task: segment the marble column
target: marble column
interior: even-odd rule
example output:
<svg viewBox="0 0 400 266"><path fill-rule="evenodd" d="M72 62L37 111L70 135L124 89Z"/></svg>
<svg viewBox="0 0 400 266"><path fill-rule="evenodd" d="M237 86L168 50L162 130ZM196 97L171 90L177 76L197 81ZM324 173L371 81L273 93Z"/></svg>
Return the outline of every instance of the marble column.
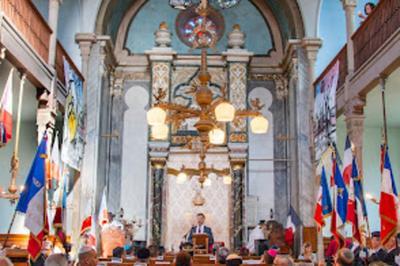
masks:
<svg viewBox="0 0 400 266"><path fill-rule="evenodd" d="M169 146L169 142L152 142L149 144L150 148L150 183L150 222L151 220L150 229L150 237L149 239L151 244L158 246L162 246L163 224L163 217L165 205L164 202L165 195L164 190L164 181L166 173L166 163L168 156Z"/></svg>
<svg viewBox="0 0 400 266"><path fill-rule="evenodd" d="M354 50L352 38L351 38L355 28L354 25L354 17L355 13L354 12L357 5L357 0L341 0L342 2L343 8L345 12L346 24L347 47L347 53L348 73L351 75L354 71Z"/></svg>
<svg viewBox="0 0 400 266"><path fill-rule="evenodd" d="M107 137L109 121L109 107L110 91L109 87L110 81L110 76L115 62L112 51L111 37L105 36L96 36L92 34L79 33L75 36L81 50L82 58L82 68L85 81L84 85L85 99L85 103L87 115L86 120L86 135L83 160L79 183L79 187L75 186L74 190L79 196L80 208L74 210L73 215L78 215L80 223L87 214L97 214L104 188L107 183L107 156L109 144L109 138ZM74 234L74 244L79 238L79 230L75 230Z"/></svg>
<svg viewBox="0 0 400 266"><path fill-rule="evenodd" d="M231 163L232 184L231 205L231 231L231 243L230 247L234 249L239 249L243 244L245 237L245 226L246 222L245 219L246 215L244 205L245 207L246 195L246 166L248 151L248 144L242 143L228 143L230 161Z"/></svg>
<svg viewBox="0 0 400 266"><path fill-rule="evenodd" d="M347 102L345 106L345 118L347 133L351 141L354 146L354 150L357 161L360 174L363 175L363 165L362 154L363 142L364 124L365 118L364 111L364 107L366 103L365 97L358 96L352 99Z"/></svg>
<svg viewBox="0 0 400 266"><path fill-rule="evenodd" d="M124 93L123 86L125 81L121 78L115 78L113 82L110 84L111 96L111 104L110 109L111 113L110 118L110 128L108 136L110 143L110 147L108 177L108 195L109 211L115 213L121 208L120 203L121 199L120 195L121 187L121 178L122 156L123 134L123 119L125 108L125 103L123 97Z"/></svg>
<svg viewBox="0 0 400 266"><path fill-rule="evenodd" d="M236 110L247 109L247 88L248 64L253 54L245 49L243 48L245 35L240 30L240 26L235 24L232 31L228 36L228 45L231 47L226 51L222 53L226 58L228 65L228 73L229 87L228 92L230 101ZM248 143L247 128L247 121L243 119L236 123L231 123L229 126L229 135L228 142L233 143Z"/></svg>
<svg viewBox="0 0 400 266"><path fill-rule="evenodd" d="M50 37L49 50L49 57L48 62L51 66L55 67L56 53L57 33L58 27L59 9L62 2L62 0L49 0L49 4L48 21L49 25L52 30L52 33Z"/></svg>

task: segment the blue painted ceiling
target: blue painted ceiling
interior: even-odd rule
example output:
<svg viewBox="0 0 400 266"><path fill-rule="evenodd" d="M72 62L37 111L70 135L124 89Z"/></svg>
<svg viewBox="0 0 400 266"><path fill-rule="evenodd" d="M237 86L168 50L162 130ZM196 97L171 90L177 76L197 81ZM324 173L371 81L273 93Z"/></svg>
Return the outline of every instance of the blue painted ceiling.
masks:
<svg viewBox="0 0 400 266"><path fill-rule="evenodd" d="M197 53L191 50L180 41L176 35L175 28L175 19L179 11L170 7L167 0L150 0L145 3L132 21L128 31L125 42L125 47L133 53L140 53L153 47L154 43L154 38L153 33L157 29L160 22L166 21L173 34L172 47L180 53ZM227 42L226 34L230 32L234 24L240 24L247 36L246 41L246 48L258 54L267 54L273 47L273 41L267 24L262 15L251 2L251 0L242 0L238 5L232 8L224 10L220 10L225 19L225 34L218 44L217 49L218 53L226 50ZM295 37L295 31L292 18L288 13L287 8L282 5L282 1L270 0L265 0L275 16L279 24L284 41L291 37ZM109 16L107 25L105 29L105 33L110 35L115 41L117 34L118 28L126 11L128 10L133 0L119 0L114 2L109 11Z"/></svg>

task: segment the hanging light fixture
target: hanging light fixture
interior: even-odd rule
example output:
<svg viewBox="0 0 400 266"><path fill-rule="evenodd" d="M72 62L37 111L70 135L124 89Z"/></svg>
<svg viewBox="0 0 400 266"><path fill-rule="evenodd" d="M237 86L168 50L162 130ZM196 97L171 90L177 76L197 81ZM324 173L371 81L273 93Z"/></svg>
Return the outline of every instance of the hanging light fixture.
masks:
<svg viewBox="0 0 400 266"><path fill-rule="evenodd" d="M230 175L227 175L223 176L223 183L227 185L230 185L232 183L232 179Z"/></svg>
<svg viewBox="0 0 400 266"><path fill-rule="evenodd" d="M155 140L165 140L168 138L169 128L166 124L159 124L151 127L151 137Z"/></svg>
<svg viewBox="0 0 400 266"><path fill-rule="evenodd" d="M204 186L209 187L212 185L212 182L210 178L207 178L204 183Z"/></svg>
<svg viewBox="0 0 400 266"><path fill-rule="evenodd" d="M177 177L176 179L176 183L178 184L182 184L185 183L188 177L186 173L184 172L180 172Z"/></svg>
<svg viewBox="0 0 400 266"><path fill-rule="evenodd" d="M219 128L215 128L209 132L209 140L211 144L216 145L220 145L224 144L225 140L225 131Z"/></svg>
<svg viewBox="0 0 400 266"><path fill-rule="evenodd" d="M250 124L252 132L255 134L263 134L267 133L269 125L269 124L268 120L264 117L260 115L258 116L257 116L252 119Z"/></svg>
<svg viewBox="0 0 400 266"><path fill-rule="evenodd" d="M166 111L159 107L152 107L147 113L147 121L150 126L154 126L164 124L167 116Z"/></svg>
<svg viewBox="0 0 400 266"><path fill-rule="evenodd" d="M231 122L234 120L235 114L235 109L233 105L228 102L225 101L221 103L216 106L215 111L216 120L219 122Z"/></svg>

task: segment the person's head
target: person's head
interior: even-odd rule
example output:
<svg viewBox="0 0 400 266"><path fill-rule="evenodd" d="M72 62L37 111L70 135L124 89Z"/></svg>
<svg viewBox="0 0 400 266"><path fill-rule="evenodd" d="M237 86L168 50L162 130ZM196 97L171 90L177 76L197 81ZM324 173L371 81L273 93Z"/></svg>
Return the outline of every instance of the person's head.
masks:
<svg viewBox="0 0 400 266"><path fill-rule="evenodd" d="M292 266L294 265L291 259L287 256L281 255L277 255L274 260L273 263L274 266Z"/></svg>
<svg viewBox="0 0 400 266"><path fill-rule="evenodd" d="M374 232L372 232L371 237L371 248L374 249L378 249L380 247L381 243L381 241L380 232L376 231Z"/></svg>
<svg viewBox="0 0 400 266"><path fill-rule="evenodd" d="M78 265L83 266L96 266L98 262L97 258L97 254L95 250L92 247L88 246L83 246L80 250L78 255L78 259L79 259Z"/></svg>
<svg viewBox="0 0 400 266"><path fill-rule="evenodd" d="M303 245L303 250L304 254L311 254L313 251L312 246L310 242L305 242Z"/></svg>
<svg viewBox="0 0 400 266"><path fill-rule="evenodd" d="M190 254L184 251L180 251L177 255L175 265L178 266L191 266L191 258Z"/></svg>
<svg viewBox="0 0 400 266"><path fill-rule="evenodd" d="M65 255L63 254L51 254L46 260L45 262L45 266L66 266L68 265L68 261Z"/></svg>
<svg viewBox="0 0 400 266"><path fill-rule="evenodd" d="M265 263L269 265L273 264L273 262L277 254L277 250L273 249L269 249L271 250L265 250L264 253L264 259L263 257L264 263Z"/></svg>
<svg viewBox="0 0 400 266"><path fill-rule="evenodd" d="M150 253L149 249L145 248L139 248L137 252L137 259L142 262L147 262L150 257Z"/></svg>
<svg viewBox="0 0 400 266"><path fill-rule="evenodd" d="M339 250L336 256L335 262L335 266L352 266L353 264L354 259L354 255L349 248L343 248Z"/></svg>
<svg viewBox="0 0 400 266"><path fill-rule="evenodd" d="M364 7L364 11L365 15L370 15L375 7L375 4L371 2L369 2L365 4Z"/></svg>
<svg viewBox="0 0 400 266"><path fill-rule="evenodd" d="M217 253L217 257L216 257L218 264L224 264L226 263L226 259L229 254L229 250L225 247L222 247L218 249Z"/></svg>
<svg viewBox="0 0 400 266"><path fill-rule="evenodd" d="M9 258L8 257L0 256L0 266L13 266L13 264Z"/></svg>
<svg viewBox="0 0 400 266"><path fill-rule="evenodd" d="M203 225L205 221L205 217L206 218L204 214L202 213L198 213L197 216L196 215L198 225Z"/></svg>
<svg viewBox="0 0 400 266"><path fill-rule="evenodd" d="M241 265L243 261L242 262L242 258L238 255L234 253L229 255L228 255L226 259L226 265L229 266L237 266Z"/></svg>
<svg viewBox="0 0 400 266"><path fill-rule="evenodd" d="M125 251L123 247L117 247L113 249L112 253L112 257L117 258L123 258L124 254L125 256Z"/></svg>

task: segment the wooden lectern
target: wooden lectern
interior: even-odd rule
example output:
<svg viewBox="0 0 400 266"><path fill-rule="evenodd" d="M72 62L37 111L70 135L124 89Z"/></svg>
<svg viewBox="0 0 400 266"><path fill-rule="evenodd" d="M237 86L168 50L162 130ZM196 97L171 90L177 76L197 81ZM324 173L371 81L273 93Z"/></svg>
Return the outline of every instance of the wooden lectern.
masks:
<svg viewBox="0 0 400 266"><path fill-rule="evenodd" d="M208 235L206 234L193 234L192 238L193 248L194 254L207 254L209 250L209 242Z"/></svg>

